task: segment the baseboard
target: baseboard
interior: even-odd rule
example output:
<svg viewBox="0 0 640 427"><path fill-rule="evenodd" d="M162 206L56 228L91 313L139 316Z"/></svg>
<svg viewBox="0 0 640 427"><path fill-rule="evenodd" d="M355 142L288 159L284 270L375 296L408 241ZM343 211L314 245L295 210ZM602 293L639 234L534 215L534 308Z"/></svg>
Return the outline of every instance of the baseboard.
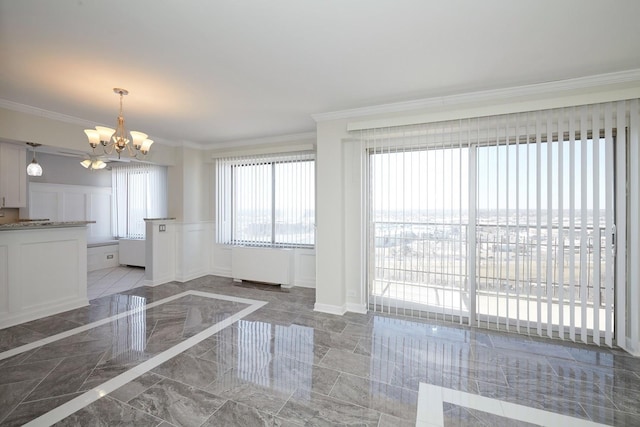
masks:
<svg viewBox="0 0 640 427"><path fill-rule="evenodd" d="M189 275L184 275L176 274L176 276L175 280L182 283L202 277L208 275L207 271L202 270L204 271L200 271L188 274Z"/></svg>
<svg viewBox="0 0 640 427"><path fill-rule="evenodd" d="M209 274L221 277L226 277L231 279L232 275L231 269L218 268L214 267L215 268L212 268Z"/></svg>
<svg viewBox="0 0 640 427"><path fill-rule="evenodd" d="M316 288L315 281L316 280L298 280L294 285L294 286L304 288L309 288L314 289Z"/></svg>
<svg viewBox="0 0 640 427"><path fill-rule="evenodd" d="M154 287L160 285L170 282L175 281L175 277L171 277L167 276L168 277L162 277L155 279L151 280L149 279L145 279L144 284L146 286Z"/></svg>
<svg viewBox="0 0 640 427"><path fill-rule="evenodd" d="M89 300L85 297L78 297L61 302L55 303L43 308L39 308L13 315L9 314L0 316L0 329L2 329L19 324L50 316L67 311L83 307L89 305Z"/></svg>
<svg viewBox="0 0 640 427"><path fill-rule="evenodd" d="M356 303L347 303L346 306L346 311L361 314L365 314L368 312L366 304Z"/></svg>
<svg viewBox="0 0 640 427"><path fill-rule="evenodd" d="M340 306L331 305L318 303L314 303L314 311L316 311L331 314L340 315L344 315L347 311L346 307L344 305Z"/></svg>

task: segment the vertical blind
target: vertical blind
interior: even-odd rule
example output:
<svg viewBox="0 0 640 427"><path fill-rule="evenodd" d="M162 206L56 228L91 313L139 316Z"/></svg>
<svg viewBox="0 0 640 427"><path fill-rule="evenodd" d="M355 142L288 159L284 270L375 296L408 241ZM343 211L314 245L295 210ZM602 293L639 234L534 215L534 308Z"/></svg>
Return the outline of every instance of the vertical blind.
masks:
<svg viewBox="0 0 640 427"><path fill-rule="evenodd" d="M405 315L436 317L491 328L612 345L615 337L624 337L626 260L616 259L616 248L626 247L626 156L629 126L637 122L639 100L635 100L390 128L357 131L367 167L368 218L368 284L371 309Z"/></svg>
<svg viewBox="0 0 640 427"><path fill-rule="evenodd" d="M163 166L144 164L136 164L132 165L121 165L113 166L112 171L113 205L113 228L116 238L145 239L145 225L144 218L159 218L167 216L167 169Z"/></svg>
<svg viewBox="0 0 640 427"><path fill-rule="evenodd" d="M216 162L216 243L233 244L282 247L315 245L315 154L308 152L284 154L220 158Z"/></svg>

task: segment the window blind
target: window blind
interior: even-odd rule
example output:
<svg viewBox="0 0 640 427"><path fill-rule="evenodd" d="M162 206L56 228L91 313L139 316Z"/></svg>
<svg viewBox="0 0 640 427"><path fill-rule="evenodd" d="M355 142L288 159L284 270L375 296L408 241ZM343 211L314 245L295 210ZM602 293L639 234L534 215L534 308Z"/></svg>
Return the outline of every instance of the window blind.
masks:
<svg viewBox="0 0 640 427"><path fill-rule="evenodd" d="M145 239L145 218L159 218L167 216L167 169L163 166L144 164L134 164L130 165L117 165L112 167L113 207L113 228L117 238Z"/></svg>
<svg viewBox="0 0 640 427"><path fill-rule="evenodd" d="M358 137L366 163L369 223L367 230L369 302L371 309L404 315L436 317L490 328L612 345L615 338L624 339L626 259L616 258L616 248L626 248L626 153L629 134L637 134L638 99L608 103L354 132Z"/></svg>
<svg viewBox="0 0 640 427"><path fill-rule="evenodd" d="M280 247L311 246L315 244L315 154L310 152L222 158L216 160L216 242L222 244L250 245Z"/></svg>

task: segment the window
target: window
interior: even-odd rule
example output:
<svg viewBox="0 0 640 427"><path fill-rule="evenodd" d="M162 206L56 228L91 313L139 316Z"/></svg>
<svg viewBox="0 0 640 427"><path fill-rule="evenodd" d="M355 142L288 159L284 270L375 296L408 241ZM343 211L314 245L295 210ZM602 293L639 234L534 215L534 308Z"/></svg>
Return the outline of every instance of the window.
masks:
<svg viewBox="0 0 640 427"><path fill-rule="evenodd" d="M217 243L284 247L313 246L315 242L315 162L313 153L302 153L285 155L218 159L217 164Z"/></svg>
<svg viewBox="0 0 640 427"><path fill-rule="evenodd" d="M114 166L112 171L113 204L112 208L113 228L116 238L145 239L145 225L144 218L158 218L167 216L167 167L145 164Z"/></svg>

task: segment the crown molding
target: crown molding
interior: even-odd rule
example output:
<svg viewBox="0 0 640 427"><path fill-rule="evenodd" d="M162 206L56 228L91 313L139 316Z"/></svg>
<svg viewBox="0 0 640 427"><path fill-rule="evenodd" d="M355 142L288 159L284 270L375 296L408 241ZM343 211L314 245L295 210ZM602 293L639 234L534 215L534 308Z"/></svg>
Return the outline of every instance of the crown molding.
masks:
<svg viewBox="0 0 640 427"><path fill-rule="evenodd" d="M453 106L474 103L495 101L537 95L554 94L571 91L614 85L634 83L640 83L640 69L634 69L625 71L582 77L578 78L505 88L428 98L343 110L332 112L313 114L312 118L317 122L360 117L382 114L397 113L414 110L427 109L445 106Z"/></svg>
<svg viewBox="0 0 640 427"><path fill-rule="evenodd" d="M212 143L205 146L208 149L222 149L243 147L264 145L282 143L301 142L303 141L316 140L316 131L308 132L275 136L260 138L240 140L224 141L225 142Z"/></svg>
<svg viewBox="0 0 640 427"><path fill-rule="evenodd" d="M0 107L13 111L20 112L37 116L67 123L91 127L95 126L95 122L93 122L75 117L27 105L18 103L4 99L0 99Z"/></svg>

